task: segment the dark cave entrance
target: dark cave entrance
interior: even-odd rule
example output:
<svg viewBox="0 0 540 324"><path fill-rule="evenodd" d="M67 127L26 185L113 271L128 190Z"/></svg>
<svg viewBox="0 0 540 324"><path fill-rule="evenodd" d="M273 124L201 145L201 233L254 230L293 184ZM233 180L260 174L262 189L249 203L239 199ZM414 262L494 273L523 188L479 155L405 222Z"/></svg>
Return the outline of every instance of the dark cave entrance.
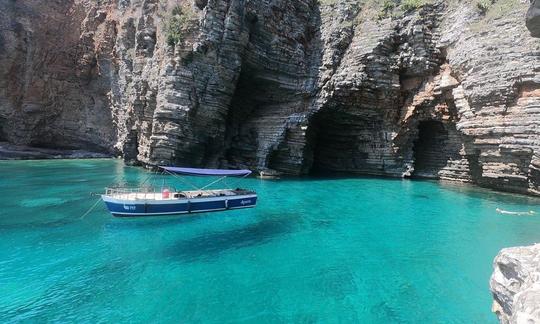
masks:
<svg viewBox="0 0 540 324"><path fill-rule="evenodd" d="M430 120L420 122L418 129L418 136L414 143L413 149L415 162L414 167L413 177L430 178L439 178L439 171L445 167L451 157L457 153L449 138L449 132L443 123L439 121Z"/></svg>
<svg viewBox="0 0 540 324"><path fill-rule="evenodd" d="M275 73L254 68L247 63L242 68L231 102L228 113L225 134L224 157L228 165L241 167L260 168L270 168L281 171L294 173L300 167L295 164L295 158L290 156L290 151L296 141L297 132L289 130L287 123L288 119L291 115L305 111L309 101L305 96L299 95L299 89L287 85L293 81L286 81L286 77L277 78Z"/></svg>
<svg viewBox="0 0 540 324"><path fill-rule="evenodd" d="M1 117L0 118L0 142L7 142L7 137L4 131L4 127L6 124L6 119Z"/></svg>
<svg viewBox="0 0 540 324"><path fill-rule="evenodd" d="M225 152L224 156L229 165L256 167L257 155L257 151L259 143L259 130L264 123L261 114L265 107L272 104L274 98L269 97L270 89L275 88L277 86L260 77L261 72L247 65L242 67L242 71L239 77L234 94L232 98L227 118L225 137L225 146L221 148Z"/></svg>
<svg viewBox="0 0 540 324"><path fill-rule="evenodd" d="M123 149L123 158L126 163L131 165L135 165L139 163L138 162L137 158L139 154L139 149L138 134L136 131L132 130L128 133Z"/></svg>
<svg viewBox="0 0 540 324"><path fill-rule="evenodd" d="M311 174L316 175L332 174L338 172L350 172L369 171L369 165L366 163L369 158L369 148L371 144L369 133L373 131L374 123L370 123L357 116L338 110L322 111L313 116L310 122L310 126L306 136L307 142L305 169Z"/></svg>

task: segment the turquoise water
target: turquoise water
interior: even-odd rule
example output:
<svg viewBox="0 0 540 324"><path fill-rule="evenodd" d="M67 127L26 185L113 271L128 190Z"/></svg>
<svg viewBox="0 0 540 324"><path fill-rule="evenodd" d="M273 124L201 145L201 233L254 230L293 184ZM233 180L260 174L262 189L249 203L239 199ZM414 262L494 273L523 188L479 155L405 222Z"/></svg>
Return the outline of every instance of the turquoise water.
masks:
<svg viewBox="0 0 540 324"><path fill-rule="evenodd" d="M137 183L147 176L147 172L110 160L0 162L0 322L91 322L274 323L285 322L308 323L496 323L496 317L490 313L491 301L488 284L494 257L501 248L540 241L540 217L498 215L496 208L515 211L540 210L537 199L495 193L469 187L445 186L430 181L409 181L369 178L299 179L268 181L246 179L238 182L259 192L260 201L257 209L175 218L139 219L113 219L101 205L86 217L80 218L97 198L89 195L112 183Z"/></svg>

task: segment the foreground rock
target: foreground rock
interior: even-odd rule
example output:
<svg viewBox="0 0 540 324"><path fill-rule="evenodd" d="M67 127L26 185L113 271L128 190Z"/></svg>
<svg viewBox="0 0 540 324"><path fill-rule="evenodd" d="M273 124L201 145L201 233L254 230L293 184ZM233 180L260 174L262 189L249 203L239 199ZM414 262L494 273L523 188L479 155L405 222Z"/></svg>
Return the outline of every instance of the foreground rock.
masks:
<svg viewBox="0 0 540 324"><path fill-rule="evenodd" d="M540 323L540 244L528 247L519 247L503 249L494 260L494 272L491 278L490 286L494 299L493 306L493 310L497 315L501 323Z"/></svg>
<svg viewBox="0 0 540 324"><path fill-rule="evenodd" d="M108 154L94 152L90 152L83 150L64 150L41 148L17 145L13 145L5 142L0 142L0 160L10 160L33 159L76 159L99 158L108 158L112 157Z"/></svg>

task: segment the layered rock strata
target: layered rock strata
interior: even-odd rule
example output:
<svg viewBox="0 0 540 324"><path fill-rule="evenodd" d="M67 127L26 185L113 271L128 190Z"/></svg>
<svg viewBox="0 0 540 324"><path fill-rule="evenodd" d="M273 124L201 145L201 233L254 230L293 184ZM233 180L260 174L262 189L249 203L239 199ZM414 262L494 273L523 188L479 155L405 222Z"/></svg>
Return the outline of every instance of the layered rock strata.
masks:
<svg viewBox="0 0 540 324"><path fill-rule="evenodd" d="M492 309L499 319L501 323L536 323L540 322L540 244L526 247L518 247L503 249L497 256L493 264L494 270L490 282L490 288L494 299ZM540 16L540 2L533 0L527 16L527 26L533 36L540 37L537 16Z"/></svg>
<svg viewBox="0 0 540 324"><path fill-rule="evenodd" d="M501 323L536 323L540 322L540 244L529 247L519 247L504 249L499 253L494 262L494 272L491 278L490 285L494 299L493 306L493 310L497 315Z"/></svg>
<svg viewBox="0 0 540 324"><path fill-rule="evenodd" d="M15 145L4 142L0 142L0 159L5 160L23 160L46 159L78 159L101 158L109 158L111 156L103 153L91 152L83 150L69 150L63 149L63 150L43 148L29 147L21 145Z"/></svg>
<svg viewBox="0 0 540 324"><path fill-rule="evenodd" d="M499 0L483 11L473 2L449 1L427 1L424 6L384 8L377 1L255 0L162 1L154 0L73 0L42 3L31 1L0 1L0 140L27 145L98 149L121 155L129 162L148 164L170 164L271 169L290 174L335 171L403 177L427 177L472 182L488 187L525 193L540 194L539 134L540 112L538 41L530 36L523 23L528 6L521 1Z"/></svg>
<svg viewBox="0 0 540 324"><path fill-rule="evenodd" d="M110 56L112 45L105 42L97 43L95 37L105 26L87 23L86 15L97 15L96 11L88 11L86 7L76 5L71 1L0 1L0 139L15 144L22 144L42 147L65 148L82 148L101 151L109 151L112 147L116 133L113 126L111 115L112 108L107 96L111 86L111 78L101 76L108 72L104 59L98 62L97 57L103 53ZM101 19L105 19L105 13L101 13Z"/></svg>

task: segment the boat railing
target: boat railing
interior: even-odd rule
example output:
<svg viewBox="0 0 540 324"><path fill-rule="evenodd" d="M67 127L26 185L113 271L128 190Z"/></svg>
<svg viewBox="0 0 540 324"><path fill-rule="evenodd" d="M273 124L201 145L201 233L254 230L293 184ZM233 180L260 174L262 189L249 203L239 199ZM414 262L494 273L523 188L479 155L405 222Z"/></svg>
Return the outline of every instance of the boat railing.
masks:
<svg viewBox="0 0 540 324"><path fill-rule="evenodd" d="M105 195L108 196L122 198L127 199L132 196L136 199L147 199L153 197L160 192L158 188L152 187L107 187L105 191Z"/></svg>
<svg viewBox="0 0 540 324"><path fill-rule="evenodd" d="M157 192L157 189L153 187L107 187L106 190L106 194L116 194L137 193L143 193L150 192L152 193Z"/></svg>
<svg viewBox="0 0 540 324"><path fill-rule="evenodd" d="M129 200L138 200L142 199L146 200L150 199L152 200L161 195L162 188L152 187L107 187L105 190L105 195L111 197ZM179 192L185 195L186 198L193 198L207 196L205 197L228 195L222 190L193 190L189 191L185 191ZM228 191L237 195L242 194L251 194L255 191L237 188L238 189L228 189ZM170 197L175 197L173 193ZM174 189L171 191L176 192Z"/></svg>

